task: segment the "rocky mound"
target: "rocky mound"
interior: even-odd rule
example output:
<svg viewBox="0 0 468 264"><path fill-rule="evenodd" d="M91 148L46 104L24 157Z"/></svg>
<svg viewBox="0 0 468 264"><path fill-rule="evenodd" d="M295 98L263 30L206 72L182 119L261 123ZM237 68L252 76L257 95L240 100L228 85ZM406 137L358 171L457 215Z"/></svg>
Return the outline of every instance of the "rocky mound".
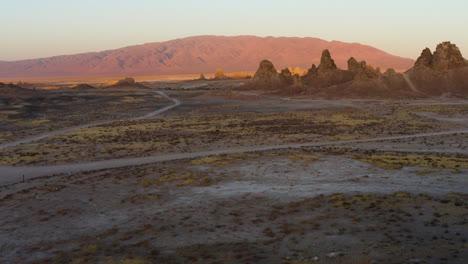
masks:
<svg viewBox="0 0 468 264"><path fill-rule="evenodd" d="M271 62L267 60L262 60L253 78L245 88L247 89L268 90L272 90L280 88L283 86L278 73L274 66Z"/></svg>
<svg viewBox="0 0 468 264"><path fill-rule="evenodd" d="M70 88L77 90L89 90L96 89L95 87L88 84L78 84L73 86Z"/></svg>
<svg viewBox="0 0 468 264"><path fill-rule="evenodd" d="M114 84L107 86L107 88L145 88L149 88L145 86L136 82L134 78L129 77L123 78L125 79L120 80Z"/></svg>

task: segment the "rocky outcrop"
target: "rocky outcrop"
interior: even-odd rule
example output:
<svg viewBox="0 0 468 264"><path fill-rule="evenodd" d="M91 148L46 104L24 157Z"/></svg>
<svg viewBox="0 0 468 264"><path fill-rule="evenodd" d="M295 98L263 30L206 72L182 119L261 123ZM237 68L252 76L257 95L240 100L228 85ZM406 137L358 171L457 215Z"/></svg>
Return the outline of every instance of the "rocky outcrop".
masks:
<svg viewBox="0 0 468 264"><path fill-rule="evenodd" d="M442 71L446 70L459 68L467 66L466 62L461 53L459 49L456 45L449 42L443 42L437 46L436 50L433 55L431 63L432 69Z"/></svg>
<svg viewBox="0 0 468 264"><path fill-rule="evenodd" d="M314 88L321 88L348 82L353 80L354 74L351 72L339 69L336 65L330 54L329 50L324 50L322 53L321 61L320 65L316 69L315 65L312 65L312 68L308 70L308 73L303 77L303 81L305 86L310 86Z"/></svg>
<svg viewBox="0 0 468 264"><path fill-rule="evenodd" d="M281 81L278 73L272 62L266 60L262 60L253 78L249 84L249 87L256 89L278 89L281 85Z"/></svg>
<svg viewBox="0 0 468 264"><path fill-rule="evenodd" d="M404 74L398 73L392 68L388 68L385 73L381 74L380 69L375 69L363 61L359 62L353 57L348 60L348 70L342 70L337 67L328 49L323 51L320 65L317 68L314 64L303 77L292 73L290 69L285 69L278 73L272 63L268 61L262 61L257 72L248 87L259 89L268 89L295 95L302 94L326 98L397 98L405 99L444 95L468 96L468 66L457 47L449 42L444 42L438 46L434 54L428 49L424 50L412 69Z"/></svg>
<svg viewBox="0 0 468 264"><path fill-rule="evenodd" d="M136 82L134 78L128 77L118 81L114 84L107 86L109 88L147 88L147 87L143 85Z"/></svg>
<svg viewBox="0 0 468 264"><path fill-rule="evenodd" d="M433 58L433 55L430 49L428 48L427 48L423 50L420 56L417 60L415 64L415 67L431 67L431 63Z"/></svg>
<svg viewBox="0 0 468 264"><path fill-rule="evenodd" d="M321 62L317 70L317 71L319 74L323 74L337 69L337 67L334 60L332 58L330 53L328 49L327 49L322 52Z"/></svg>
<svg viewBox="0 0 468 264"><path fill-rule="evenodd" d="M409 77L417 88L423 93L433 96L438 96L450 94L458 96L468 95L468 66L460 51L456 45L449 42L443 42L437 46L436 51L432 54L428 48L424 49L413 68L407 72Z"/></svg>
<svg viewBox="0 0 468 264"><path fill-rule="evenodd" d="M283 69L279 75L280 81L281 81L281 85L287 87L287 89L291 90L302 90L304 86L303 85L302 78L298 73L294 74L289 70L291 69L285 68L287 69Z"/></svg>
<svg viewBox="0 0 468 264"><path fill-rule="evenodd" d="M437 46L436 50L433 54L429 48L424 49L420 56L417 60L415 64L415 68L428 68L437 71L445 71L453 69L460 68L464 67L468 65L466 61L463 57L459 49L456 45L449 42L443 42Z"/></svg>
<svg viewBox="0 0 468 264"><path fill-rule="evenodd" d="M348 71L352 72L354 75L354 79L357 80L362 80L375 79L379 77L379 73L375 70L367 65L365 61L358 62L354 57L351 57L348 61Z"/></svg>
<svg viewBox="0 0 468 264"><path fill-rule="evenodd" d="M294 76L291 71L287 68L285 69L284 69L280 72L279 77L282 83L289 85L295 84L294 83Z"/></svg>
<svg viewBox="0 0 468 264"><path fill-rule="evenodd" d="M313 74L311 75L317 74L317 68L315 64L314 63L310 69L309 69L307 74Z"/></svg>
<svg viewBox="0 0 468 264"><path fill-rule="evenodd" d="M288 68L284 69L279 73L271 62L267 60L263 60L260 64L259 67L251 81L246 85L240 88L243 89L270 90L274 90L278 91L282 93L302 93L303 86L302 77L297 74L293 74Z"/></svg>

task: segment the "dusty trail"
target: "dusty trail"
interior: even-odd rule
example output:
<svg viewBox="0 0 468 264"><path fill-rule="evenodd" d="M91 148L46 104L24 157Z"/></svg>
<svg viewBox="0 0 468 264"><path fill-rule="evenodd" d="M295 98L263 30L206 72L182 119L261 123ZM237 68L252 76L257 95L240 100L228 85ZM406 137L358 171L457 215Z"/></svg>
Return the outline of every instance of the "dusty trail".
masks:
<svg viewBox="0 0 468 264"><path fill-rule="evenodd" d="M92 162L79 163L75 164L53 165L49 166L29 167L0 166L0 185L4 185L21 181L24 174L27 179L56 174L67 173L74 173L84 171L89 171L141 165L153 163L185 159L190 159L213 155L230 154L248 152L263 151L279 149L310 147L355 143L371 142L422 137L468 133L468 129L460 130L440 132L424 133L409 135L391 136L367 139L353 140L320 142L293 144L245 147L217 150L189 153L178 153L161 156L154 156L133 158L115 159ZM440 151L442 154L446 151Z"/></svg>
<svg viewBox="0 0 468 264"><path fill-rule="evenodd" d="M102 125L108 124L116 122L132 120L138 120L147 119L170 110L175 107L179 106L181 104L179 100L172 98L168 96L164 93L159 91L154 91L175 104L170 105L142 116L134 118L113 120L86 124L57 130L26 138L12 142L5 143L0 145L0 150L26 143L28 143L39 140L56 135L65 133L76 130Z"/></svg>
<svg viewBox="0 0 468 264"><path fill-rule="evenodd" d="M408 73L404 73L402 74L406 82L412 91L417 93L421 93L416 87L407 74Z"/></svg>
<svg viewBox="0 0 468 264"><path fill-rule="evenodd" d="M232 154L246 152L265 151L279 149L310 147L345 144L352 143L362 143L402 139L459 134L468 133L468 129L461 129L452 131L425 133L410 135L391 136L367 139L321 142L315 142L295 144L256 146L252 146L199 152L187 153L176 153L168 155L104 160L100 161L58 165L17 167L11 166L0 166L0 185L4 185L21 181L24 175L26 179L30 179L43 176L47 176L55 174L70 173L116 168L128 166L135 166L153 163L178 160L183 159L191 159L213 155ZM59 130L13 142L0 145L0 150L8 147L30 142L70 131L79 129L126 120L138 120L150 118L167 111L182 104L179 100L169 97L165 93L157 91L157 93L161 95L174 103L174 104L155 111L140 117L135 118L94 123ZM450 153L444 150L436 150L429 152Z"/></svg>

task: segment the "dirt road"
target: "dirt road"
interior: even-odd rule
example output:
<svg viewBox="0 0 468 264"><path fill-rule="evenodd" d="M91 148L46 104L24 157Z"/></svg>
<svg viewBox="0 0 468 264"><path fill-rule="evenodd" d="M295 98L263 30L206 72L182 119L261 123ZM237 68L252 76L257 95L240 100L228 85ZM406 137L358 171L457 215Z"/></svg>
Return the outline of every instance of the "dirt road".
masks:
<svg viewBox="0 0 468 264"><path fill-rule="evenodd" d="M66 133L72 131L81 129L91 127L129 120L138 120L151 118L155 116L170 110L180 105L182 103L178 100L168 96L164 93L159 91L154 91L169 100L173 102L174 104L165 107L149 113L143 116L127 119L122 119L91 123L57 130L26 138L12 142L5 143L0 145L0 150L26 143L35 141L60 134Z"/></svg>
<svg viewBox="0 0 468 264"><path fill-rule="evenodd" d="M56 174L67 173L74 173L82 171L89 171L122 167L127 166L134 166L146 164L184 159L190 159L213 155L230 154L281 149L293 148L310 147L355 143L371 142L392 140L414 138L468 133L468 129L463 130L458 130L441 132L425 133L410 135L391 136L367 139L338 141L320 142L293 144L245 147L217 150L188 153L178 153L161 156L154 156L133 158L115 159L92 162L34 167L24 167L0 166L0 185L3 185L22 181L23 174L27 179Z"/></svg>

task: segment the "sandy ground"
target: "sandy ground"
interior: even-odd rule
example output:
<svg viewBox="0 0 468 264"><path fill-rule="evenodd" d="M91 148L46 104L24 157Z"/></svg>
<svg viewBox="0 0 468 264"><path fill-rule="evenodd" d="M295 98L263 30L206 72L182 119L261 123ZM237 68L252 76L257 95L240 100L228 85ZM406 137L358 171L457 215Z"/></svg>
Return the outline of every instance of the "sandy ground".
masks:
<svg viewBox="0 0 468 264"><path fill-rule="evenodd" d="M83 163L67 164L51 166L27 167L0 166L0 170L2 173L2 178L0 184L8 184L22 181L23 178L28 179L55 174L80 172L122 167L127 166L135 166L158 162L164 162L188 158L192 158L248 152L252 152L296 148L325 146L334 145L355 146L360 143L389 141L394 140L422 138L436 136L464 134L468 133L468 130L457 130L455 131L439 132L376 138L359 140L333 141L314 143L260 146L237 148L188 153L181 153L135 158L115 159L91 162ZM367 144L361 148L368 149L407 152L451 153L455 153L468 154L468 151L450 147L443 149L426 149L426 144L422 145L418 148L407 144L393 144L390 148L389 144L383 143L376 143L372 144ZM465 144L463 148L467 148Z"/></svg>
<svg viewBox="0 0 468 264"><path fill-rule="evenodd" d="M370 201L403 191L416 196L420 194L437 200L453 193L466 193L468 170L464 169L455 174L448 169L422 176L417 174L422 169L410 167L399 170L385 170L351 159L346 155L323 155L315 153L319 158L315 161L293 160L287 157L303 153L297 150L275 150L244 156L244 160L233 159L228 163L191 165L189 159L155 165L100 171L93 173L65 175L34 180L2 188L2 194L9 194L3 200L1 241L9 241L2 245L3 261L20 260L26 262L43 259L54 262L58 252L72 251L69 256L77 254L73 249L87 248L88 244L99 245L96 255L106 254L100 251L112 246L112 241L121 247L132 246L147 240L148 245L135 250L135 256L147 256L142 248L157 249L159 253L154 257L159 260L180 258L180 249L203 245L208 247L222 243L248 243L250 247L261 246L273 236L279 240L271 243L278 249L273 252L271 247L264 248L265 253L254 252L246 253L246 257L259 256L258 263L279 263L291 256L300 260L308 249L321 259L321 263L337 263L334 259L325 256L334 252L342 252L341 262L350 257L374 260L378 263L401 263L416 258L432 263L439 263L440 258L446 257L450 263L462 263L467 256L462 241L468 234L462 220L467 214L466 204L454 208L463 214L446 216L443 221L462 221L449 226L427 228L429 233L425 234L422 226L401 222L398 227L384 222L396 240L405 239L404 246L410 248L425 240L431 240L434 235L444 237L435 244L454 241L453 250L428 252L403 252L388 262L389 250L379 243L399 244L379 237L382 233L378 231L369 231L359 235L340 234L339 228L327 227L305 231L298 234L271 235L269 229L275 230L285 223L297 224L320 215L328 217L325 211L317 214L316 210L296 212L273 218L269 215L292 203L296 203L322 195L344 194L348 195L371 194ZM208 175L213 180L208 183L181 185L171 181L156 183L161 176L158 170L171 170L181 173L190 172L200 176ZM374 214L356 226L361 228L378 223L378 217ZM398 234L403 226L412 230L411 235L418 239L406 239L406 234ZM337 216L331 218L338 222L345 221L346 212L340 211ZM150 170L155 167L156 172L141 176L135 171ZM411 201L403 194L406 202L417 207L422 201ZM401 209L404 203L400 201L389 208ZM365 254L361 251L372 245L376 248ZM202 264L211 258L197 256ZM296 244L289 241L295 236L301 242ZM256 263L241 258L240 263ZM98 238L103 234L111 233L110 237ZM447 203L456 203L450 199L441 209L447 208ZM382 212L390 220L391 212ZM130 252L125 248L122 257ZM182 263L191 261L178 259ZM450 234L444 234L446 228Z"/></svg>
<svg viewBox="0 0 468 264"><path fill-rule="evenodd" d="M3 184L0 188L0 263L287 263L294 264L329 263L467 263L468 175L466 133L466 118L457 114L458 108L445 109L437 114L422 111L417 114L442 125L435 131L423 131L409 135L385 135L373 138L346 140L267 145L255 144L244 146L142 157L135 157L41 167L0 166ZM372 103L399 108L402 102L335 101L274 98L259 99L257 94L230 95L225 100L230 104L243 104L240 108L227 108L213 95L200 95L199 91L166 91L168 95L182 102L162 115L165 120L189 113L202 115L215 109L217 114L251 112L265 113L335 109ZM358 157L377 154L381 155L391 153L405 156L420 155L429 160L439 157L455 160L457 165L451 163L422 165L414 164L385 169L375 164L361 161ZM441 103L435 99L408 103L426 106ZM19 181L22 173L29 175L25 182Z"/></svg>
<svg viewBox="0 0 468 264"><path fill-rule="evenodd" d="M169 100L173 102L173 104L142 115L142 116L124 119L110 120L109 121L97 122L71 127L66 128L45 133L26 138L16 141L0 144L0 150L19 145L31 142L36 141L56 135L63 134L72 131L90 127L103 125L127 120L139 120L152 118L155 116L170 110L182 104L176 99L171 98L162 92L156 91L155 93L159 94Z"/></svg>

